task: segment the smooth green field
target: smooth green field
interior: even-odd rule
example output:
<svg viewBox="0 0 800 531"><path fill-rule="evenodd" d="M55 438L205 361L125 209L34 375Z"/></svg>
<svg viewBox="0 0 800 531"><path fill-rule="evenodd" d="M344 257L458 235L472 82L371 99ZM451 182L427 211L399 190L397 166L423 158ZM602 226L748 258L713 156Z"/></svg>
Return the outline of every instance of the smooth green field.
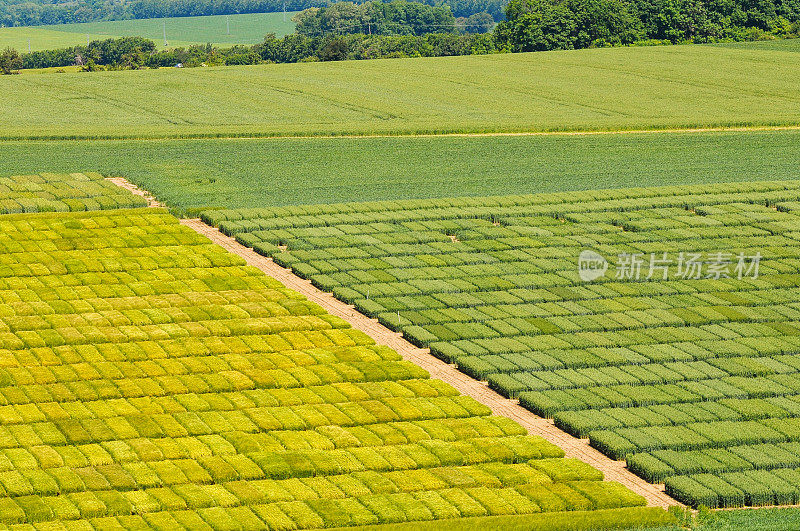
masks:
<svg viewBox="0 0 800 531"><path fill-rule="evenodd" d="M184 208L265 206L287 204L526 193L644 185L698 183L763 179L794 179L798 177L796 154L800 131L787 132L640 134L572 136L393 138L264 139L246 140L66 141L0 142L0 175L90 169L127 177L174 206Z"/></svg>
<svg viewBox="0 0 800 531"><path fill-rule="evenodd" d="M168 69L0 78L0 89L5 97L0 112L0 138L52 138L319 135L393 133L644 129L752 125L795 125L800 123L800 52L714 46L667 46L474 56L183 69Z"/></svg>
<svg viewBox="0 0 800 531"><path fill-rule="evenodd" d="M268 32L280 36L293 33L295 24L290 19L296 12L287 12L285 18L283 13L262 13L229 15L230 34L227 34L226 15L109 21L28 27L0 28L0 49L11 47L27 53L29 40L31 51L60 48L87 44L87 34L90 40L127 36L139 36L154 40L162 48L164 43L163 33L165 23L168 46L172 47L211 43L220 45L253 44L260 42Z"/></svg>

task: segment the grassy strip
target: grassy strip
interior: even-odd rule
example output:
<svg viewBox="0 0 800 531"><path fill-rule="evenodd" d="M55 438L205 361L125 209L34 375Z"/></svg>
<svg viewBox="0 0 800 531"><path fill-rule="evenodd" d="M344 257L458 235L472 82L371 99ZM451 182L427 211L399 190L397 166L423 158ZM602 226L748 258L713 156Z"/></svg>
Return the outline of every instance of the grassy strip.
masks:
<svg viewBox="0 0 800 531"><path fill-rule="evenodd" d="M547 531L557 529L561 531L578 531L604 529L620 529L631 528L638 529L656 526L666 526L676 522L674 517L660 508L650 507L631 508L588 511L575 511L562 513L464 518L454 520L450 520L378 525L369 527L369 531L439 531L443 530L454 531L471 531L477 529L490 529L496 531ZM352 531L363 530L363 527L339 528L339 531Z"/></svg>
<svg viewBox="0 0 800 531"><path fill-rule="evenodd" d="M241 127L220 126L214 130L201 130L190 128L177 132L166 130L131 133L86 133L78 132L65 134L41 133L36 134L18 133L0 135L0 142L29 141L101 141L120 140L143 141L172 140L231 140L282 139L352 139L420 137L482 137L570 135L612 135L617 134L747 132L795 130L800 128L800 120L789 118L783 120L753 121L691 122L675 124L658 124L638 123L617 127L557 126L540 128L520 127L488 127L477 124L469 127L456 127L377 129L356 128L343 130L313 129L289 129L281 131L262 131Z"/></svg>

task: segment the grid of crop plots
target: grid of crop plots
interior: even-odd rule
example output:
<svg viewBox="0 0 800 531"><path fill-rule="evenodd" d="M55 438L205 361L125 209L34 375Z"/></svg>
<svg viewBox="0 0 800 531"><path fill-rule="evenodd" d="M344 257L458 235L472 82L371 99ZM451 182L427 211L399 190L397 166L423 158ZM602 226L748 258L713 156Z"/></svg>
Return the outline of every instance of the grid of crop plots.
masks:
<svg viewBox="0 0 800 531"><path fill-rule="evenodd" d="M577 436L591 438L591 444L613 458L627 459L629 467L648 481L666 482L668 492L687 503L726 506L797 503L800 498L800 258L800 182L786 181L612 190L503 197L340 204L206 212L204 220L296 272L431 351L538 414L554 418L559 427ZM598 278L583 279L579 264L585 251L606 263Z"/></svg>
<svg viewBox="0 0 800 531"><path fill-rule="evenodd" d="M527 436L521 427L451 388L319 307L185 227L159 208L92 212L0 215L0 525L29 524L44 528L53 523L70 528L296 529L457 518L464 516L529 515L564 523L565 511L600 511L607 522L641 522L654 515L644 500L580 461L563 458L563 451L540 438Z"/></svg>

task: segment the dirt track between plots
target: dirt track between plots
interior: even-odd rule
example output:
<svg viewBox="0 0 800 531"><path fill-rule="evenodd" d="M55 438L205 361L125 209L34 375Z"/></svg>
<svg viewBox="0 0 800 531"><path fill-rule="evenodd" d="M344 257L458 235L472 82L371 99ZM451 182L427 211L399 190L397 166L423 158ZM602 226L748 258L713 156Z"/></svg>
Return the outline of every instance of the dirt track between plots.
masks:
<svg viewBox="0 0 800 531"><path fill-rule="evenodd" d="M151 194L147 191L140 188L132 183L121 177L106 177L106 180L116 185L129 191L133 194L144 198L148 202L148 207L164 207L165 205L159 201Z"/></svg>
<svg viewBox="0 0 800 531"><path fill-rule="evenodd" d="M681 504L665 494L663 485L650 484L626 470L624 461L614 461L589 446L589 439L577 439L557 428L552 421L538 416L518 405L516 400L507 399L492 390L484 383L475 380L457 370L455 366L450 365L432 356L427 349L421 349L406 341L403 337L357 311L353 307L314 287L311 282L300 278L277 264L272 259L260 255L197 219L181 220L182 224L205 236L215 243L245 259L249 265L254 266L321 306L330 313L346 320L355 328L363 331L378 343L391 347L405 359L427 370L433 377L447 382L463 394L470 396L491 408L494 413L514 420L527 429L530 434L538 435L562 448L567 456L579 459L602 471L606 479L616 481L646 498L648 505L666 507Z"/></svg>

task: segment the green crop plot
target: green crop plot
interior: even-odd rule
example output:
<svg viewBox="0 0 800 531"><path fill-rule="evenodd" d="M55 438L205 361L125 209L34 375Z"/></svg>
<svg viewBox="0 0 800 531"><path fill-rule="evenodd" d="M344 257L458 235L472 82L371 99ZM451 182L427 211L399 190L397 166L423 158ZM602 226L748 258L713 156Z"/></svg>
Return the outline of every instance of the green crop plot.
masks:
<svg viewBox="0 0 800 531"><path fill-rule="evenodd" d="M652 129L744 125L797 125L800 121L799 53L779 50L689 45L475 56L181 69L64 74L0 79L5 104L0 109L0 138L137 138L356 134L393 133Z"/></svg>
<svg viewBox="0 0 800 531"><path fill-rule="evenodd" d="M683 502L712 507L796 504L800 496L800 255L800 181L764 182L572 192L539 195L339 204L208 211L203 219L349 303L469 374L540 415L555 419L556 424L616 459L627 459L629 468L652 483L666 481L667 491ZM579 256L590 249L607 261L598 279L579 276Z"/></svg>
<svg viewBox="0 0 800 531"><path fill-rule="evenodd" d="M739 179L797 179L796 147L800 142L800 131L764 131L754 132L498 137L259 139L218 139L84 142L58 141L0 142L0 175L45 172L72 172L77 168L94 169L109 175L123 175L173 207L185 209L216 207L237 208L305 203L325 203L355 201L548 192L646 185L711 183Z"/></svg>
<svg viewBox="0 0 800 531"><path fill-rule="evenodd" d="M535 514L542 525L576 521L638 525L666 520L664 511L642 507L644 500L580 461L563 458L563 451L505 418L492 416L486 407L456 391L324 310L187 228L162 210L142 209L0 215L0 525L29 524L38 527L208 529L294 529ZM618 509L586 517L585 511ZM76 174L75 188L85 181ZM42 179L30 178L32 189Z"/></svg>
<svg viewBox="0 0 800 531"><path fill-rule="evenodd" d="M115 37L138 36L154 40L159 47L163 47L165 27L169 47L211 43L220 45L255 44L262 41L267 33L273 33L280 37L294 32L294 24L291 19L295 12L287 12L284 19L284 13L261 13L209 16L127 20L24 27L0 28L0 50L10 46L21 52L33 51L62 48L87 44L87 34L90 40L99 40Z"/></svg>

